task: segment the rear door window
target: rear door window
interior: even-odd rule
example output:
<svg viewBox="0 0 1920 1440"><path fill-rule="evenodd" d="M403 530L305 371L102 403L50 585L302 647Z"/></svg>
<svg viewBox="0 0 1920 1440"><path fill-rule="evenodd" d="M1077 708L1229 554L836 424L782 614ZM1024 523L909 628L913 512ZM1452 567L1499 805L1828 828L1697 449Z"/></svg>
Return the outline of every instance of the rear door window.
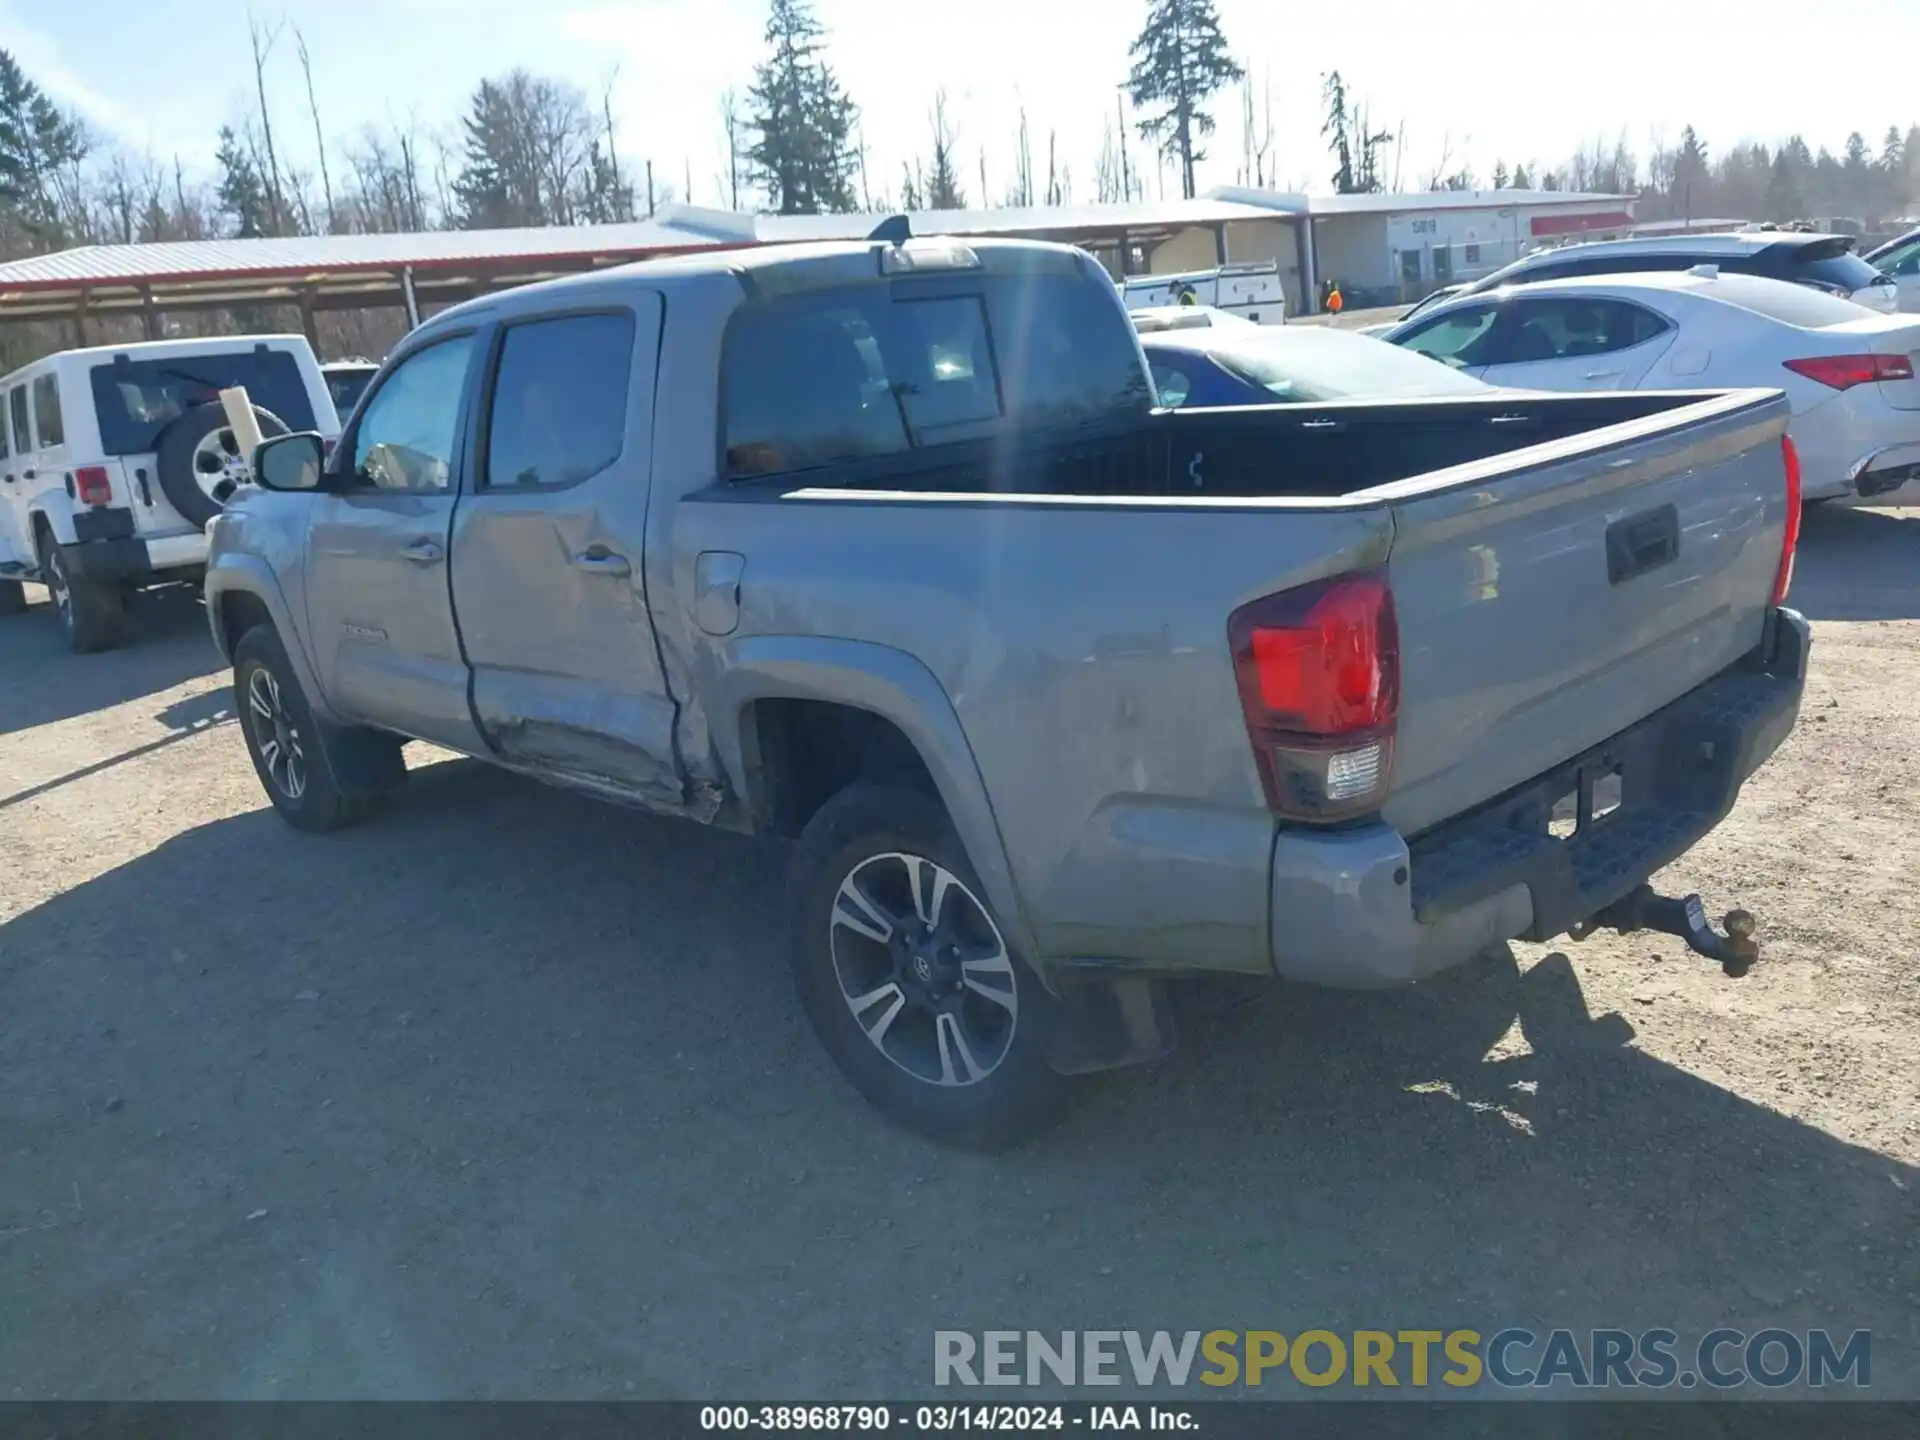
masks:
<svg viewBox="0 0 1920 1440"><path fill-rule="evenodd" d="M974 276L933 286L875 284L754 304L739 312L729 329L724 364L725 472L741 479L890 456L925 447L1022 430L1075 427L1144 416L1154 399L1130 322L1109 290L1077 276Z"/></svg>
<svg viewBox="0 0 1920 1440"><path fill-rule="evenodd" d="M188 410L207 403L217 403L220 389L244 386L252 403L276 416L292 432L318 428L299 365L287 351L256 349L245 351L135 360L127 356L93 367L89 376L106 455L142 454L157 450L159 433Z"/></svg>
<svg viewBox="0 0 1920 1440"><path fill-rule="evenodd" d="M33 383L33 404L36 432L42 449L64 444L64 427L58 388L58 377L50 373L36 377Z"/></svg>
<svg viewBox="0 0 1920 1440"><path fill-rule="evenodd" d="M1492 364L1516 364L1599 355L1628 349L1654 338L1669 328L1666 320L1638 306L1616 301L1580 297L1515 299L1506 335Z"/></svg>
<svg viewBox="0 0 1920 1440"><path fill-rule="evenodd" d="M518 323L505 330L491 400L485 481L489 488L568 485L579 483L604 469L619 457L624 443L635 327L632 314L582 314Z"/></svg>

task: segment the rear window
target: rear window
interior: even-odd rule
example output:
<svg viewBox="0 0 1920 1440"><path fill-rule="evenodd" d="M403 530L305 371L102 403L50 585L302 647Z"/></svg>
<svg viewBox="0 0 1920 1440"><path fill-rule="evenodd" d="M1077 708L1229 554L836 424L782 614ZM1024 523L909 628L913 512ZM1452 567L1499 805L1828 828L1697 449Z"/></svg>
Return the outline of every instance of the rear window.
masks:
<svg viewBox="0 0 1920 1440"><path fill-rule="evenodd" d="M1847 323L1864 318L1862 308L1851 301L1801 285L1742 275L1722 275L1708 291L1712 296L1753 312L1800 328L1818 328Z"/></svg>
<svg viewBox="0 0 1920 1440"><path fill-rule="evenodd" d="M1109 289L1075 276L973 276L964 282L878 284L771 301L743 309L729 329L724 367L726 471L735 478L785 473L1021 430L1073 428L1146 415L1154 399L1130 323Z"/></svg>
<svg viewBox="0 0 1920 1440"><path fill-rule="evenodd" d="M1883 283L1884 277L1878 269L1858 255L1850 251L1844 254L1826 255L1812 259L1794 258L1788 271L1789 278L1844 287L1851 291Z"/></svg>
<svg viewBox="0 0 1920 1440"><path fill-rule="evenodd" d="M323 375L337 414L344 423L378 371L375 366L362 369L326 371Z"/></svg>
<svg viewBox="0 0 1920 1440"><path fill-rule="evenodd" d="M293 432L318 428L296 358L284 351L255 350L232 353L199 354L160 359L120 359L91 368L91 383L105 453L114 456L155 451L161 431L187 411L207 402L217 403L219 390L244 385L253 404L272 413Z"/></svg>

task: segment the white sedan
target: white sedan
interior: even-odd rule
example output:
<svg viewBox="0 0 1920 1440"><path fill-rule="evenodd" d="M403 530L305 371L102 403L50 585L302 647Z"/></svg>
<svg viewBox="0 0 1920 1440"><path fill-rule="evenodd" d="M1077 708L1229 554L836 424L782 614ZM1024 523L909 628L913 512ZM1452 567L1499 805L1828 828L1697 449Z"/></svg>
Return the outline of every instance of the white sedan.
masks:
<svg viewBox="0 0 1920 1440"><path fill-rule="evenodd" d="M1500 386L1558 391L1778 388L1787 392L1793 411L1789 429L1799 453L1807 499L1883 496L1920 477L1920 382L1915 373L1920 316L1879 314L1807 287L1701 267L1686 272L1629 274L1543 282L1451 300L1395 327L1382 338Z"/></svg>

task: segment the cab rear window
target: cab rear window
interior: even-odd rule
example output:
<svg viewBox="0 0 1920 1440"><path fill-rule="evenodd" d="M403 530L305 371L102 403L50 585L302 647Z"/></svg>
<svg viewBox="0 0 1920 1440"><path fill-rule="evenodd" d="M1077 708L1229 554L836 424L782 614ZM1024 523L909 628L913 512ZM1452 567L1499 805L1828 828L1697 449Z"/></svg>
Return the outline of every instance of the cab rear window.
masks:
<svg viewBox="0 0 1920 1440"><path fill-rule="evenodd" d="M744 308L729 328L724 365L725 473L746 479L904 454L922 448L1022 431L1073 429L1145 416L1153 404L1151 386L1130 324L1111 289L1071 275L1002 275L924 286L878 283L768 301Z"/></svg>
<svg viewBox="0 0 1920 1440"><path fill-rule="evenodd" d="M90 381L104 449L109 456L154 452L162 430L188 411L204 403L218 403L219 390L244 385L253 404L272 413L292 431L315 430L316 422L297 361L287 351L254 350L138 360L128 357L92 367Z"/></svg>

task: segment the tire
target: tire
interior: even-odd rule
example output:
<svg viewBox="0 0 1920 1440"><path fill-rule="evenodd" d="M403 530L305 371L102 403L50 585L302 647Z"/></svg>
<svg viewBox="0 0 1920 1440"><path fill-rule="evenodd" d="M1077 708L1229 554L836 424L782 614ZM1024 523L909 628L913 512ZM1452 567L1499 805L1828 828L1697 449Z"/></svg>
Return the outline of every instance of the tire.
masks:
<svg viewBox="0 0 1920 1440"><path fill-rule="evenodd" d="M161 490L182 519L199 529L223 510L226 498L239 483L231 471L223 474L214 488L226 490L217 498L203 487L195 465L203 440L223 434L227 443L221 447L228 461L245 458L250 467L251 457L237 457L223 406L209 401L188 410L164 427L156 442L156 471ZM271 412L256 406L252 409L264 438L287 434L289 428Z"/></svg>
<svg viewBox="0 0 1920 1440"><path fill-rule="evenodd" d="M318 833L340 829L374 815L405 770L397 738L324 725L313 713L276 631L262 624L247 632L234 648L234 703L249 755L268 798L282 818L298 829ZM391 756L390 771L366 762L357 749ZM343 783L343 774L352 775L358 783Z"/></svg>
<svg viewBox="0 0 1920 1440"><path fill-rule="evenodd" d="M0 581L0 617L14 616L25 613L28 608L23 585L17 581Z"/></svg>
<svg viewBox="0 0 1920 1440"><path fill-rule="evenodd" d="M802 1004L828 1055L865 1098L892 1121L944 1145L983 1152L1004 1149L1045 1130L1062 1115L1071 1083L1047 1064L1047 1044L1056 1006L1031 969L1008 946L962 847L939 803L915 789L862 783L841 792L815 813L795 851L790 883L791 961ZM932 910L940 928L929 937L920 917ZM846 889L857 883L863 906Z"/></svg>
<svg viewBox="0 0 1920 1440"><path fill-rule="evenodd" d="M125 635L125 602L121 586L73 573L69 560L69 550L43 535L41 546L41 574L54 603L56 617L71 651L78 654L95 653L117 647Z"/></svg>

